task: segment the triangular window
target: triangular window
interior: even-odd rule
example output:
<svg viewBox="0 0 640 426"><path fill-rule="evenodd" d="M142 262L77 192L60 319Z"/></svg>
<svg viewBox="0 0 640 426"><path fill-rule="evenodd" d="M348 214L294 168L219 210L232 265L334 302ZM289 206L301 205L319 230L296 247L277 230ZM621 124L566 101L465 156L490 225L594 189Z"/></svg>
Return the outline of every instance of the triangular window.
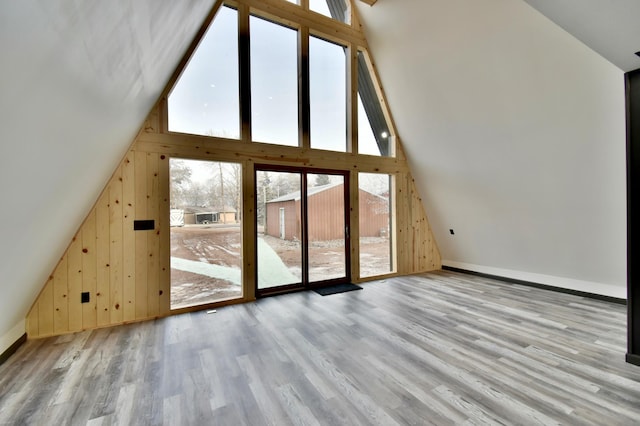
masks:
<svg viewBox="0 0 640 426"><path fill-rule="evenodd" d="M358 153L363 154L382 156L394 156L394 138L386 115L380 102L380 97L371 72L370 62L364 52L359 51L357 64L358 72Z"/></svg>

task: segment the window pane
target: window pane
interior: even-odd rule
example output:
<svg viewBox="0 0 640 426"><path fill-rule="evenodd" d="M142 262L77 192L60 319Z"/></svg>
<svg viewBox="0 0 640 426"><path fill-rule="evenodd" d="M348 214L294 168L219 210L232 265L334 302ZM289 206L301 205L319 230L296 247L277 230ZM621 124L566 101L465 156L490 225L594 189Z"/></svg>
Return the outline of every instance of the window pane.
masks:
<svg viewBox="0 0 640 426"><path fill-rule="evenodd" d="M263 289L298 283L302 283L301 206L301 173L256 171L257 226L258 289Z"/></svg>
<svg viewBox="0 0 640 426"><path fill-rule="evenodd" d="M387 122L377 94L365 56L363 52L358 52L358 59L358 153L365 154L383 156L393 156L395 152L394 139L390 131L390 127Z"/></svg>
<svg viewBox="0 0 640 426"><path fill-rule="evenodd" d="M376 139L374 135L363 105L361 97L358 94L358 150L360 154L375 155L380 156L380 151Z"/></svg>
<svg viewBox="0 0 640 426"><path fill-rule="evenodd" d="M350 19L348 8L348 0L309 0L309 8L313 11L332 18L341 22L349 23Z"/></svg>
<svg viewBox="0 0 640 426"><path fill-rule="evenodd" d="M172 159L170 161L170 193L171 215L170 219L171 257L171 309L180 308L242 297L242 240L241 235L242 189L242 170L240 164L192 160Z"/></svg>
<svg viewBox="0 0 640 426"><path fill-rule="evenodd" d="M311 124L310 135L312 148L345 152L347 144L346 115L346 60L344 47L315 37L310 37L309 55L310 81L310 118Z"/></svg>
<svg viewBox="0 0 640 426"><path fill-rule="evenodd" d="M309 173L307 177L307 213L309 276L309 283L345 277L346 273L345 228L345 177L341 175L313 174Z"/></svg>
<svg viewBox="0 0 640 426"><path fill-rule="evenodd" d="M239 139L240 129L239 106L238 47L237 41L238 37L237 11L228 7L222 7L203 38L173 89L168 99L168 130L177 132Z"/></svg>
<svg viewBox="0 0 640 426"><path fill-rule="evenodd" d="M378 174L359 173L359 203L360 253L360 277L368 277L393 272L391 216L390 189L390 175Z"/></svg>
<svg viewBox="0 0 640 426"><path fill-rule="evenodd" d="M251 43L251 74L252 136L253 141L293 146L298 146L298 88L297 31L253 16L250 21Z"/></svg>

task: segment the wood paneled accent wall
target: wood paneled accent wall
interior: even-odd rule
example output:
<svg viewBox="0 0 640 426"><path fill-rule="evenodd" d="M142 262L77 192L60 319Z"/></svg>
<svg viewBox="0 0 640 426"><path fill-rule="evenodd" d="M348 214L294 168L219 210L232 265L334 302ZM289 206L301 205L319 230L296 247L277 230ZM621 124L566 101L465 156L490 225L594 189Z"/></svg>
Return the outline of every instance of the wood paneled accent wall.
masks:
<svg viewBox="0 0 640 426"><path fill-rule="evenodd" d="M380 157L309 149L308 136L303 137L302 148L250 142L244 135L242 141L167 132L167 95L180 72L178 67L158 103L151 112L131 146L41 291L27 316L27 333L30 338L49 336L155 318L172 314L170 301L169 159L173 157L241 163L243 170L243 205L242 209L243 259L243 301L254 301L256 268L254 261L256 251L254 197L255 187L254 164L278 165L349 171L351 192L351 274L354 281L365 281L359 278L358 172L387 174L395 176L392 201L395 205L392 229L395 236L396 272L387 276L412 274L441 268L440 255L425 212L423 203L418 194L399 140L396 157ZM366 48L366 41L359 29L358 18L354 13L355 25L334 24L327 18L309 13L307 24L330 29L354 45L350 49L352 57L358 48ZM267 13L278 11L285 19L296 18L299 8L289 3L272 0L235 0L244 7L264 8ZM134 220L154 220L153 230L134 230ZM386 102L382 88L378 86L380 100L392 125L393 121L386 107ZM217 1L208 20L212 20L222 1ZM82 304L81 295L88 292L89 301ZM377 80L374 63L369 66ZM189 62L186 54L181 66ZM243 121L243 129L251 124Z"/></svg>
<svg viewBox="0 0 640 426"><path fill-rule="evenodd" d="M306 166L389 173L395 176L395 216L397 267L397 276L442 268L440 255L422 203L404 158L362 158L351 154L305 151L294 148L255 144L213 138L158 132L162 105L153 110L139 134L49 278L27 316L27 332L30 338L49 336L155 318L171 314L170 301L169 157L174 157L243 162L243 167L251 169L244 181L245 212L253 213L253 179L253 166L255 162L288 165L294 163ZM245 300L252 300L254 265L246 259L244 276ZM252 253L255 247L250 216L245 213L244 253ZM154 230L134 231L134 220L154 220ZM357 204L352 202L352 224L358 223ZM81 303L82 292L89 292L89 303ZM359 282L356 266L352 269L354 280ZM352 245L357 246L358 238L352 238Z"/></svg>
<svg viewBox="0 0 640 426"><path fill-rule="evenodd" d="M404 275L434 270L441 269L441 260L440 253L425 211L424 204L417 191L414 180L409 172L396 174L396 226L397 260L398 264L397 271L400 275Z"/></svg>
<svg viewBox="0 0 640 426"><path fill-rule="evenodd" d="M168 211L168 157L154 153L142 152L134 148L127 153L47 281L27 317L27 332L30 337L41 337L154 318L168 313L170 292L169 259L169 232ZM154 229L134 231L134 220L154 220ZM82 292L89 292L89 303L81 303Z"/></svg>

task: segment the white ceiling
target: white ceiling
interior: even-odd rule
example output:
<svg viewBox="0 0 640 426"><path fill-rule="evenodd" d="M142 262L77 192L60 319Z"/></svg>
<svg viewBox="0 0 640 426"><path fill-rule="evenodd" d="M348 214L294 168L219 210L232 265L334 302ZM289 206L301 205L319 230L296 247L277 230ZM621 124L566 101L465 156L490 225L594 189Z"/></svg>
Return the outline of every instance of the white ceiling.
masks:
<svg viewBox="0 0 640 426"><path fill-rule="evenodd" d="M634 54L640 51L640 0L523 0L568 32L625 72L640 68L640 58Z"/></svg>

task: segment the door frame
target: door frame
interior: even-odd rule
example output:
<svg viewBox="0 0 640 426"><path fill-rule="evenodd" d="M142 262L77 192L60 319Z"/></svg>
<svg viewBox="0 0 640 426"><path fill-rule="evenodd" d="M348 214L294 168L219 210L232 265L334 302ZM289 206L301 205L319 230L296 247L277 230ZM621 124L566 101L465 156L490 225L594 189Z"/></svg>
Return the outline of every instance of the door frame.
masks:
<svg viewBox="0 0 640 426"><path fill-rule="evenodd" d="M255 291L256 297L261 297L312 289L331 285L351 282L351 234L350 213L351 209L350 202L350 171L331 169L321 169L299 166L282 166L270 164L254 164L254 212L255 233L254 238L256 242L255 246L254 263L256 269L255 280ZM302 279L301 283L292 284L262 289L258 289L258 252L257 248L258 230L258 198L257 194L258 188L257 175L259 171L271 172L299 173L301 177L300 201L301 211ZM324 174L342 176L344 188L343 194L344 200L344 225L345 276L321 281L309 282L309 254L308 231L307 178L308 174Z"/></svg>

